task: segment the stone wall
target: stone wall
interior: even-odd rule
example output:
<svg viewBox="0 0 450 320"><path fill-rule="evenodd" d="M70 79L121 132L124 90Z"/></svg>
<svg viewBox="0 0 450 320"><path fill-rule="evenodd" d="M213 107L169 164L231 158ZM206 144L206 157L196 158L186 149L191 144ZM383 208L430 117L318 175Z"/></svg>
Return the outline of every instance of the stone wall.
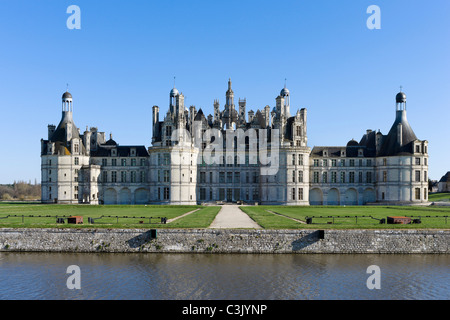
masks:
<svg viewBox="0 0 450 320"><path fill-rule="evenodd" d="M157 229L156 233L146 229L8 229L0 229L0 251L90 252L165 252L188 253L449 253L450 230L239 230L217 229Z"/></svg>

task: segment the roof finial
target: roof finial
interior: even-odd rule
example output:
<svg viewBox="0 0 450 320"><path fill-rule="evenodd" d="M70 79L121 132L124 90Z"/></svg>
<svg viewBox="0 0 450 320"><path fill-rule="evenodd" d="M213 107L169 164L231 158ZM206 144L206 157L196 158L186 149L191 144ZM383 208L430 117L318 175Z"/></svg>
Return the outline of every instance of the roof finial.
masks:
<svg viewBox="0 0 450 320"><path fill-rule="evenodd" d="M68 92L68 89L69 85L70 84L66 83L66 92Z"/></svg>
<svg viewBox="0 0 450 320"><path fill-rule="evenodd" d="M284 88L286 88L286 80L288 79L285 78Z"/></svg>
<svg viewBox="0 0 450 320"><path fill-rule="evenodd" d="M402 92L403 86L400 86L400 92Z"/></svg>
<svg viewBox="0 0 450 320"><path fill-rule="evenodd" d="M175 84L176 76L174 76L174 83L173 87L175 88Z"/></svg>

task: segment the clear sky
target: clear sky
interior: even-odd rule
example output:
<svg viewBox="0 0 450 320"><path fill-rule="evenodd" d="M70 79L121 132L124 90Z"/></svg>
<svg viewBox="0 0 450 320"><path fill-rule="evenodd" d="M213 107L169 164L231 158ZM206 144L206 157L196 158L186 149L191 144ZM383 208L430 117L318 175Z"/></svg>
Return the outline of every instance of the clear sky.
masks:
<svg viewBox="0 0 450 320"><path fill-rule="evenodd" d="M291 114L300 108L308 108L308 146L343 146L353 138L359 141L367 129L379 130L386 135L395 119L395 96L402 86L408 98L408 119L418 138L429 141L429 177L436 180L450 170L450 78L450 0L369 0L311 0L281 1L247 0L215 1L211 0L117 1L42 1L0 0L0 183L11 183L15 180L40 181L40 138L47 139L47 124L59 124L61 113L61 98L68 82L74 101L74 122L82 130L93 125L123 145L151 145L151 107L158 104L161 117L166 113L174 75L177 89L184 93L186 106L194 105L206 114L213 113L213 101L218 98L223 109L228 78L232 79L235 99L247 98L247 111L275 105L275 99L284 85L285 77L291 94ZM381 11L381 29L369 30L365 22L372 15L365 12L370 5L377 5ZM81 29L68 29L66 22L71 14L65 12L70 5L77 5L81 10Z"/></svg>

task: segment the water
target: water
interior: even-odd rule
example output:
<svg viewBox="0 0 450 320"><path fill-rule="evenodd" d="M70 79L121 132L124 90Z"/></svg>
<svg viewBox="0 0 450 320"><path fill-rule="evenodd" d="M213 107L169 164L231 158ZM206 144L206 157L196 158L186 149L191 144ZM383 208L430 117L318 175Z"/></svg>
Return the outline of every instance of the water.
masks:
<svg viewBox="0 0 450 320"><path fill-rule="evenodd" d="M392 300L419 299L428 300L450 298L450 255L329 255L285 254L281 255L263 254L76 254L51 253L0 253L0 299L52 300L57 299L77 299L182 300L336 300L344 299L363 300L387 299ZM66 273L69 265L78 265L81 271L81 290L68 290L66 283L70 275ZM368 290L366 283L371 274L366 273L369 265L378 265L381 271L381 289Z"/></svg>

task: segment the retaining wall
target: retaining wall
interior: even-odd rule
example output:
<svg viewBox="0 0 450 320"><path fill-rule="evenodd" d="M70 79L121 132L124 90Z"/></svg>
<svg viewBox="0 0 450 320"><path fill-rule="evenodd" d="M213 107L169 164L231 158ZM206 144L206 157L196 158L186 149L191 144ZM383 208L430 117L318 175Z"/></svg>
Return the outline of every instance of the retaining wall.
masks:
<svg viewBox="0 0 450 320"><path fill-rule="evenodd" d="M213 229L156 229L156 239L153 231L145 229L12 229L0 229L0 251L86 252L163 252L186 253L340 253L449 253L450 230L247 230Z"/></svg>

